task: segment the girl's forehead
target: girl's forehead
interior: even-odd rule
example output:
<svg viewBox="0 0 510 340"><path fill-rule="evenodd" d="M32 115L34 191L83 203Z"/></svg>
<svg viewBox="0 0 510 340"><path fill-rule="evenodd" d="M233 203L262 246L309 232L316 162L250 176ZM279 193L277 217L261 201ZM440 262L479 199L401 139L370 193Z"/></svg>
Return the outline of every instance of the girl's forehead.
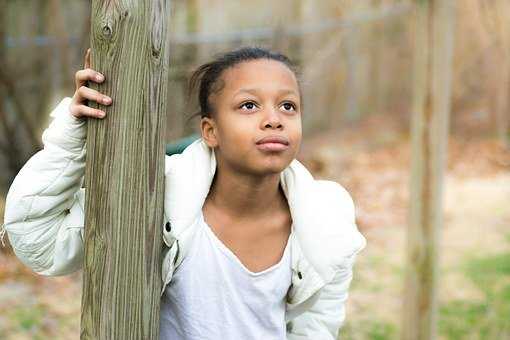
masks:
<svg viewBox="0 0 510 340"><path fill-rule="evenodd" d="M273 87L294 89L298 92L298 85L296 77L293 71L288 68L284 63L275 60L265 59L258 59L256 60L242 62L226 70L222 76L224 83L224 90L237 92L239 88L268 88Z"/></svg>

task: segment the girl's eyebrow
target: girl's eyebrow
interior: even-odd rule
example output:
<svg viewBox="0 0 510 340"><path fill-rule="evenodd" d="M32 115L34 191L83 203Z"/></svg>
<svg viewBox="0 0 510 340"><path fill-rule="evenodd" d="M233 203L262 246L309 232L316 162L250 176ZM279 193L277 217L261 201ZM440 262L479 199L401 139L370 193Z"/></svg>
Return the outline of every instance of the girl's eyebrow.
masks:
<svg viewBox="0 0 510 340"><path fill-rule="evenodd" d="M234 93L234 96L244 92L251 94L256 95L258 91L257 90L256 88L241 88L241 89ZM288 94L294 94L294 95L298 96L297 92L293 89L282 89L280 90L279 91L279 95Z"/></svg>

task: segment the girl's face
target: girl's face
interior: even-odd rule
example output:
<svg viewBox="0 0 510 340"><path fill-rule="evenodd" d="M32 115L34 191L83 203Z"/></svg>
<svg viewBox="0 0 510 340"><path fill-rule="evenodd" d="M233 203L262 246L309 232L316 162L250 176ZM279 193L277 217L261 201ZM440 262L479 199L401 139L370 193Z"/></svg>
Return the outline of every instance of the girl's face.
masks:
<svg viewBox="0 0 510 340"><path fill-rule="evenodd" d="M240 63L224 71L218 82L220 89L210 95L210 101L215 110L211 118L203 117L201 123L202 135L205 141L210 147L214 147L218 163L226 165L238 172L260 175L266 175L272 173L278 173L285 169L296 156L300 146L302 134L300 93L297 80L293 72L284 64L278 61L267 59L259 59ZM270 144L259 144L261 138L278 136L289 143L286 145L276 144L274 149Z"/></svg>

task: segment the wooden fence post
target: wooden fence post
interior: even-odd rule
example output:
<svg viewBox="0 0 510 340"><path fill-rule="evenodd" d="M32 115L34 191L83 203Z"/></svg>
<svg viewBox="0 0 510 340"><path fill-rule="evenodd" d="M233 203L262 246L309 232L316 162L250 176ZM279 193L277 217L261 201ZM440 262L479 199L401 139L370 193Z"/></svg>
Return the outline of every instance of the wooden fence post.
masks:
<svg viewBox="0 0 510 340"><path fill-rule="evenodd" d="M103 1L92 0L91 23L91 67L105 75L106 80L103 84L93 87L113 98L113 104L109 107L101 107L108 113L105 119L90 119L88 123L87 145L85 221L85 249L81 325L81 339L159 339L159 316L161 281L161 261L164 189L164 168L165 146L164 133L167 108L167 90L169 61L168 34L170 11L170 0L142 0L138 1L118 0Z"/></svg>
<svg viewBox="0 0 510 340"><path fill-rule="evenodd" d="M436 335L437 313L437 281L439 250L438 241L442 223L442 212L443 174L446 161L450 104L453 43L453 33L455 6L455 0L416 0L415 59L413 115L411 123L412 135L412 157L408 243L408 263L406 274L402 340L417 340L434 339Z"/></svg>

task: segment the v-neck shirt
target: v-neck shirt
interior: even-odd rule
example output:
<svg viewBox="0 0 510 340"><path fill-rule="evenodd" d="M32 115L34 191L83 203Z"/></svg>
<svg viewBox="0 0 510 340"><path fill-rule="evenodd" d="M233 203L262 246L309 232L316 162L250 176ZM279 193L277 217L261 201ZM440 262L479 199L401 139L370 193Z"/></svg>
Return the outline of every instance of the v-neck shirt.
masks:
<svg viewBox="0 0 510 340"><path fill-rule="evenodd" d="M259 272L250 271L240 260L216 235L204 218L202 211L195 223L199 223L198 230L188 253L174 273L172 279L166 288L161 302L160 325L160 339L187 340L250 340L267 339L286 340L285 309L285 298L291 283L290 234L282 256L279 262Z"/></svg>

